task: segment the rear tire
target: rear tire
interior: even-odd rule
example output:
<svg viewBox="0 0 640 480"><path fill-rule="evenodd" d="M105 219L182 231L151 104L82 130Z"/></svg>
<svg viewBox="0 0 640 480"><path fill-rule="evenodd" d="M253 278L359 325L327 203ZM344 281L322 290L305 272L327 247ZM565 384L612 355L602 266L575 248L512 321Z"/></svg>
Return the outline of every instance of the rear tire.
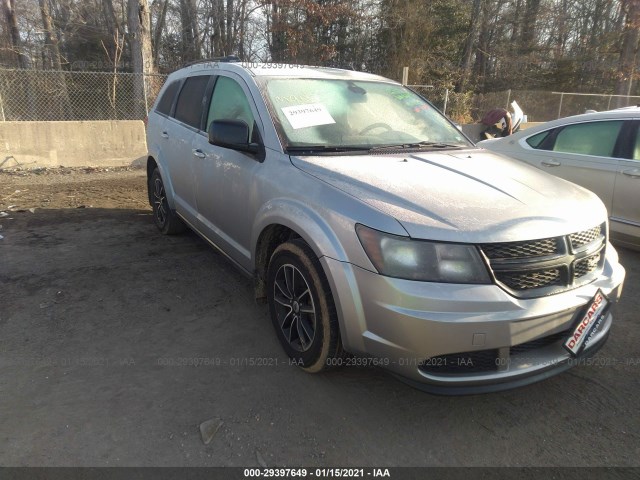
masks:
<svg viewBox="0 0 640 480"><path fill-rule="evenodd" d="M345 354L342 346L336 309L328 282L321 265L311 248L301 240L297 239L280 245L274 252L269 263L267 275L267 292L270 314L277 335L286 353L296 364L309 373L317 373L339 365Z"/></svg>
<svg viewBox="0 0 640 480"><path fill-rule="evenodd" d="M173 210L169 206L166 196L166 192L163 181L158 168L155 168L149 180L148 187L149 197L152 203L154 222L162 234L171 235L181 233L186 230L186 226Z"/></svg>

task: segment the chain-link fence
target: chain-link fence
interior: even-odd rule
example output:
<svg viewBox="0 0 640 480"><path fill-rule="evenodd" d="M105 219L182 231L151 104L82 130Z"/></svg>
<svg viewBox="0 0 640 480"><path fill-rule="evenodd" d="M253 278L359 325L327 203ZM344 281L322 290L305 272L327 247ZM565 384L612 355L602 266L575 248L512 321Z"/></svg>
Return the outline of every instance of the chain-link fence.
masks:
<svg viewBox="0 0 640 480"><path fill-rule="evenodd" d="M523 90L510 90L480 94L475 94L471 92L458 93L445 89L418 87L413 87L416 91L428 99L437 107L455 121L461 124L479 122L485 113L494 108L505 108L510 110L509 104L515 99L530 122L546 122L557 118L580 114L588 110L603 111L626 106L640 104L640 96L619 96L611 94L594 94Z"/></svg>
<svg viewBox="0 0 640 480"><path fill-rule="evenodd" d="M153 104L167 76L156 74L146 75L129 73L0 69L0 121L102 120L134 120L143 119ZM601 111L637 103L640 97L622 97L606 94L584 94L523 90L511 90L478 94L471 92L456 93L452 90L414 85L413 89L428 99L455 121L461 124L478 122L488 110L499 107L505 108L515 99L531 122L542 122L565 116L583 113L589 109Z"/></svg>
<svg viewBox="0 0 640 480"><path fill-rule="evenodd" d="M434 104L437 108L459 124L472 123L473 119L470 113L473 96L472 92L458 93L448 89L436 88L428 86L420 86L412 85L410 88Z"/></svg>
<svg viewBox="0 0 640 480"><path fill-rule="evenodd" d="M50 71L9 69L0 69L0 121L132 120L143 119L152 105L167 76L157 74L147 75L127 73Z"/></svg>
<svg viewBox="0 0 640 480"><path fill-rule="evenodd" d="M481 119L484 113L494 108L506 108L515 99L530 122L544 122L558 118L585 113L586 110L602 111L628 105L632 97L617 97L613 95L597 94L560 93L547 91L517 90L508 90L475 95L473 106L473 116L475 120Z"/></svg>

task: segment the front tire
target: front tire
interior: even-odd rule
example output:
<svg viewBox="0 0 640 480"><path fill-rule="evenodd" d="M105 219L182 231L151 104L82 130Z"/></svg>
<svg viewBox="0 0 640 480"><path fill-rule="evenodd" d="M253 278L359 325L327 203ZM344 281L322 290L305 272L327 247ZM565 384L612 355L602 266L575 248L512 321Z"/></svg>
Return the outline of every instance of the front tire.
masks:
<svg viewBox="0 0 640 480"><path fill-rule="evenodd" d="M296 364L309 373L317 373L340 364L334 360L344 356L340 335L336 309L328 282L319 261L309 246L300 239L284 243L276 248L270 260L267 275L267 290L270 315L279 340L286 353Z"/></svg>
<svg viewBox="0 0 640 480"><path fill-rule="evenodd" d="M154 221L160 232L166 235L171 235L181 233L187 228L174 211L170 207L167 200L164 184L158 168L155 168L149 180L148 188L149 190L149 197L152 203Z"/></svg>

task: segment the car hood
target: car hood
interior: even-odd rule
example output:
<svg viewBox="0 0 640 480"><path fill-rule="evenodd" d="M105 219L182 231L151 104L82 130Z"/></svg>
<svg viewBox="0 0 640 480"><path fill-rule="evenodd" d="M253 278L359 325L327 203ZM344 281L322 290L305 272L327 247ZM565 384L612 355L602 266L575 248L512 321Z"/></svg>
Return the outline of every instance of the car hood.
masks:
<svg viewBox="0 0 640 480"><path fill-rule="evenodd" d="M605 221L607 216L605 207L596 195L583 188L506 157L480 149L470 149L444 152L426 152L385 155L354 155L290 157L293 165L396 219L412 238L462 242L498 242L551 237L591 228Z"/></svg>

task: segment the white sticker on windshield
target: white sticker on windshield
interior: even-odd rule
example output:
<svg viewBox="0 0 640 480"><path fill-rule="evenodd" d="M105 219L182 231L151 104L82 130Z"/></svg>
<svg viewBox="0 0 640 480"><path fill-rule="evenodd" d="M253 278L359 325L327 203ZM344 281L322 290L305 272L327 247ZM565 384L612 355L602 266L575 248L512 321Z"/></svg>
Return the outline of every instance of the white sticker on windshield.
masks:
<svg viewBox="0 0 640 480"><path fill-rule="evenodd" d="M335 123L335 121L330 114L324 105L320 103L315 103L313 104L309 104L285 107L281 108L286 117L293 129L298 129Z"/></svg>

